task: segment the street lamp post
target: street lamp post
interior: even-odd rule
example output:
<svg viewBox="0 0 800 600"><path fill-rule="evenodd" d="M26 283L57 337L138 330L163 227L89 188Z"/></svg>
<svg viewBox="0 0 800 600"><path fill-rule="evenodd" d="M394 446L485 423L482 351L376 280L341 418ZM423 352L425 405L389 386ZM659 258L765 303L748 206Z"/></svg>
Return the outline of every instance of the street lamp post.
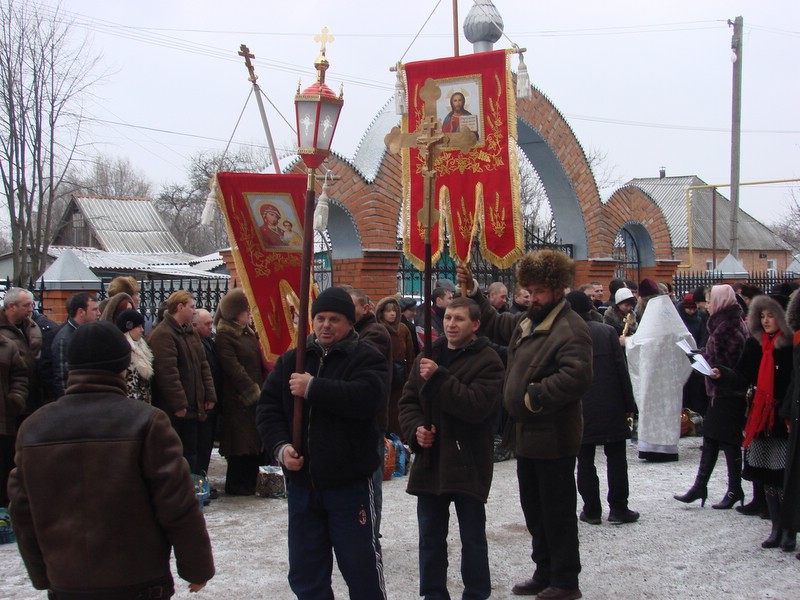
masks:
<svg viewBox="0 0 800 600"><path fill-rule="evenodd" d="M304 212L304 218L297 343L295 371L302 374L305 370L305 355L308 324L311 272L311 261L313 257L315 190L316 170L329 154L331 144L343 103L342 92L337 96L325 83L325 73L330 65L326 57L326 44L334 39L328 33L327 28L323 28L321 35L315 36L315 40L321 43L320 53L315 62L317 73L317 81L301 92L299 85L295 99L298 141L298 152L308 170L308 179ZM301 455L301 442L303 398L295 396L294 402L292 444L297 452Z"/></svg>

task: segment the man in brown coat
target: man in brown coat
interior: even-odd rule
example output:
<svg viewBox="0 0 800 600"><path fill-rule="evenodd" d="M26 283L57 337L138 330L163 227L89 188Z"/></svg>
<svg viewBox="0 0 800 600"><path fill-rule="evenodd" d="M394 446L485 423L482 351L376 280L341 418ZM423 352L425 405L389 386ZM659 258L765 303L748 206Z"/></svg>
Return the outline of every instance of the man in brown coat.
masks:
<svg viewBox="0 0 800 600"><path fill-rule="evenodd" d="M17 417L24 409L28 386L28 374L27 367L21 357L15 343L7 338L0 331L0 507L8 507L7 484L9 474L13 466L15 436L17 428Z"/></svg>
<svg viewBox="0 0 800 600"><path fill-rule="evenodd" d="M73 600L155 598L171 598L174 587L169 556L174 550L178 575L190 582L189 591L198 592L215 573L210 542L186 461L182 458L180 441L162 410L126 397L125 369L130 363L130 347L122 332L108 321L85 324L76 331L68 351L69 371L67 393L59 400L42 407L22 424L17 439L17 465L9 481L10 512L20 552L35 589L49 590L49 598Z"/></svg>
<svg viewBox="0 0 800 600"><path fill-rule="evenodd" d="M41 406L42 400L42 394L39 386L33 383L39 380L37 373L37 365L42 349L42 335L41 330L31 318L34 308L34 299L32 293L22 288L14 287L7 290L4 300L3 308L0 312L0 331L9 339L14 341L28 369L29 385L25 408L19 418L18 422Z"/></svg>
<svg viewBox="0 0 800 600"><path fill-rule="evenodd" d="M521 504L528 529L532 536L532 558L536 566L532 578L514 586L511 591L516 595L535 595L541 600L572 600L582 597L578 583L581 566L578 546L577 495L574 472L582 437L582 413L581 398L592 380L592 341L587 325L570 307L564 298L564 289L573 283L575 264L563 253L553 250L540 250L526 254L517 264L516 281L530 292L531 304L527 312L515 314L498 314L480 293L477 284L466 270L459 268L459 281L468 284L469 293L480 304L482 329L494 342L509 346L503 396L504 405L515 424L515 447Z"/></svg>
<svg viewBox="0 0 800 600"><path fill-rule="evenodd" d="M192 323L195 312L195 303L190 293L184 290L178 290L170 295L167 301L167 310L163 319L147 339L154 356L154 377L153 404L167 413L183 444L184 455L193 473L197 473L198 459L198 422L206 419L206 411L211 409L217 401L210 369L202 343Z"/></svg>

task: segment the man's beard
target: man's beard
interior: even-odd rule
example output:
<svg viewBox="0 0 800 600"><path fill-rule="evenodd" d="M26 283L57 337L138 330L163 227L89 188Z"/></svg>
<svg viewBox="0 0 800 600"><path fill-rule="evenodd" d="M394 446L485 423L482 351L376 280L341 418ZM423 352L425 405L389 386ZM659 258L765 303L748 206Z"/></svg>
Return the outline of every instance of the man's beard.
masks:
<svg viewBox="0 0 800 600"><path fill-rule="evenodd" d="M528 309L528 314L532 321L536 323L541 323L557 305L561 300L560 298L540 307L533 305Z"/></svg>

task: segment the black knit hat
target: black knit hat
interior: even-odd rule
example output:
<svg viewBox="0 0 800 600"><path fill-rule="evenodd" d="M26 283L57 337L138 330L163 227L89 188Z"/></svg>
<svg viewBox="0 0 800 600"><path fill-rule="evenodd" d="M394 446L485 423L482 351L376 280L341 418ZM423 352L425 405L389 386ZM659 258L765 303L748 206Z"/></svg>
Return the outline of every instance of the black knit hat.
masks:
<svg viewBox="0 0 800 600"><path fill-rule="evenodd" d="M144 318L138 311L129 309L122 312L117 319L116 322L117 327L124 333L125 333L139 326L144 326Z"/></svg>
<svg viewBox="0 0 800 600"><path fill-rule="evenodd" d="M591 299L583 292L575 290L566 295L566 299L574 311L579 314L584 314L588 313L592 310L593 306Z"/></svg>
<svg viewBox="0 0 800 600"><path fill-rule="evenodd" d="M79 326L73 335L70 341L67 352L68 366L71 371L81 369L104 370L119 373L130 366L131 346L118 327L108 321L96 321Z"/></svg>
<svg viewBox="0 0 800 600"><path fill-rule="evenodd" d="M355 308L354 303L350 295L341 288L335 287L331 287L323 291L312 303L312 318L321 312L334 312L342 314L352 323L355 322Z"/></svg>

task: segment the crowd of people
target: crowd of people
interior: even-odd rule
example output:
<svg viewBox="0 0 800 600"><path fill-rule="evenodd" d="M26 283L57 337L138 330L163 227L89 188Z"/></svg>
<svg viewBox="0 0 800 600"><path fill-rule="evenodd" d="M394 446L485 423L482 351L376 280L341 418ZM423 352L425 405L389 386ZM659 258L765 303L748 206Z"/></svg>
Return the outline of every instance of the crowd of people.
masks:
<svg viewBox="0 0 800 600"><path fill-rule="evenodd" d="M485 506L492 484L493 462L515 456L520 502L531 541L532 572L512 586L511 593L549 600L580 599L578 521L599 526L605 516L594 456L599 445L607 456L607 522L630 525L641 516L628 505L627 444L635 437L640 459L656 463L677 460L683 410L701 415L703 444L695 482L675 500L705 505L708 485L721 450L727 467L727 492L712 508L770 519L771 529L761 546L793 552L800 523L800 383L800 295L787 287L765 293L750 286L717 285L675 298L668 283L614 279L606 286L596 281L576 286L574 264L564 253L543 249L526 255L517 264L515 286L490 281L483 290L467 269L458 267L455 280L436 280L429 308L398 295L373 302L365 292L347 286L324 289L311 303L312 330L302 356L292 349L270 364L263 356L246 291L234 287L212 314L198 307L185 289L172 293L152 326L139 311L138 283L131 277L115 278L103 303L83 291L67 299L67 321L60 326L34 312L33 296L21 287L7 290L0 320L0 506L9 506L20 551L34 586L55 598L114 598L169 597L175 592L169 564L171 551L191 591L200 591L215 572L210 544L194 484L207 471L215 443L227 463L225 495L254 495L260 466L272 463L283 467L288 495L289 585L298 599L330 598L334 558L354 600L386 598L380 538L387 437L399 438L414 456L406 491L416 497L419 538L419 595L428 599L449 598L447 537L451 504L460 530L463 598L491 597ZM423 354L425 310L431 311L431 354ZM753 484L748 504L742 479ZM710 369L692 368L700 355ZM135 543L136 558L124 551Z"/></svg>

